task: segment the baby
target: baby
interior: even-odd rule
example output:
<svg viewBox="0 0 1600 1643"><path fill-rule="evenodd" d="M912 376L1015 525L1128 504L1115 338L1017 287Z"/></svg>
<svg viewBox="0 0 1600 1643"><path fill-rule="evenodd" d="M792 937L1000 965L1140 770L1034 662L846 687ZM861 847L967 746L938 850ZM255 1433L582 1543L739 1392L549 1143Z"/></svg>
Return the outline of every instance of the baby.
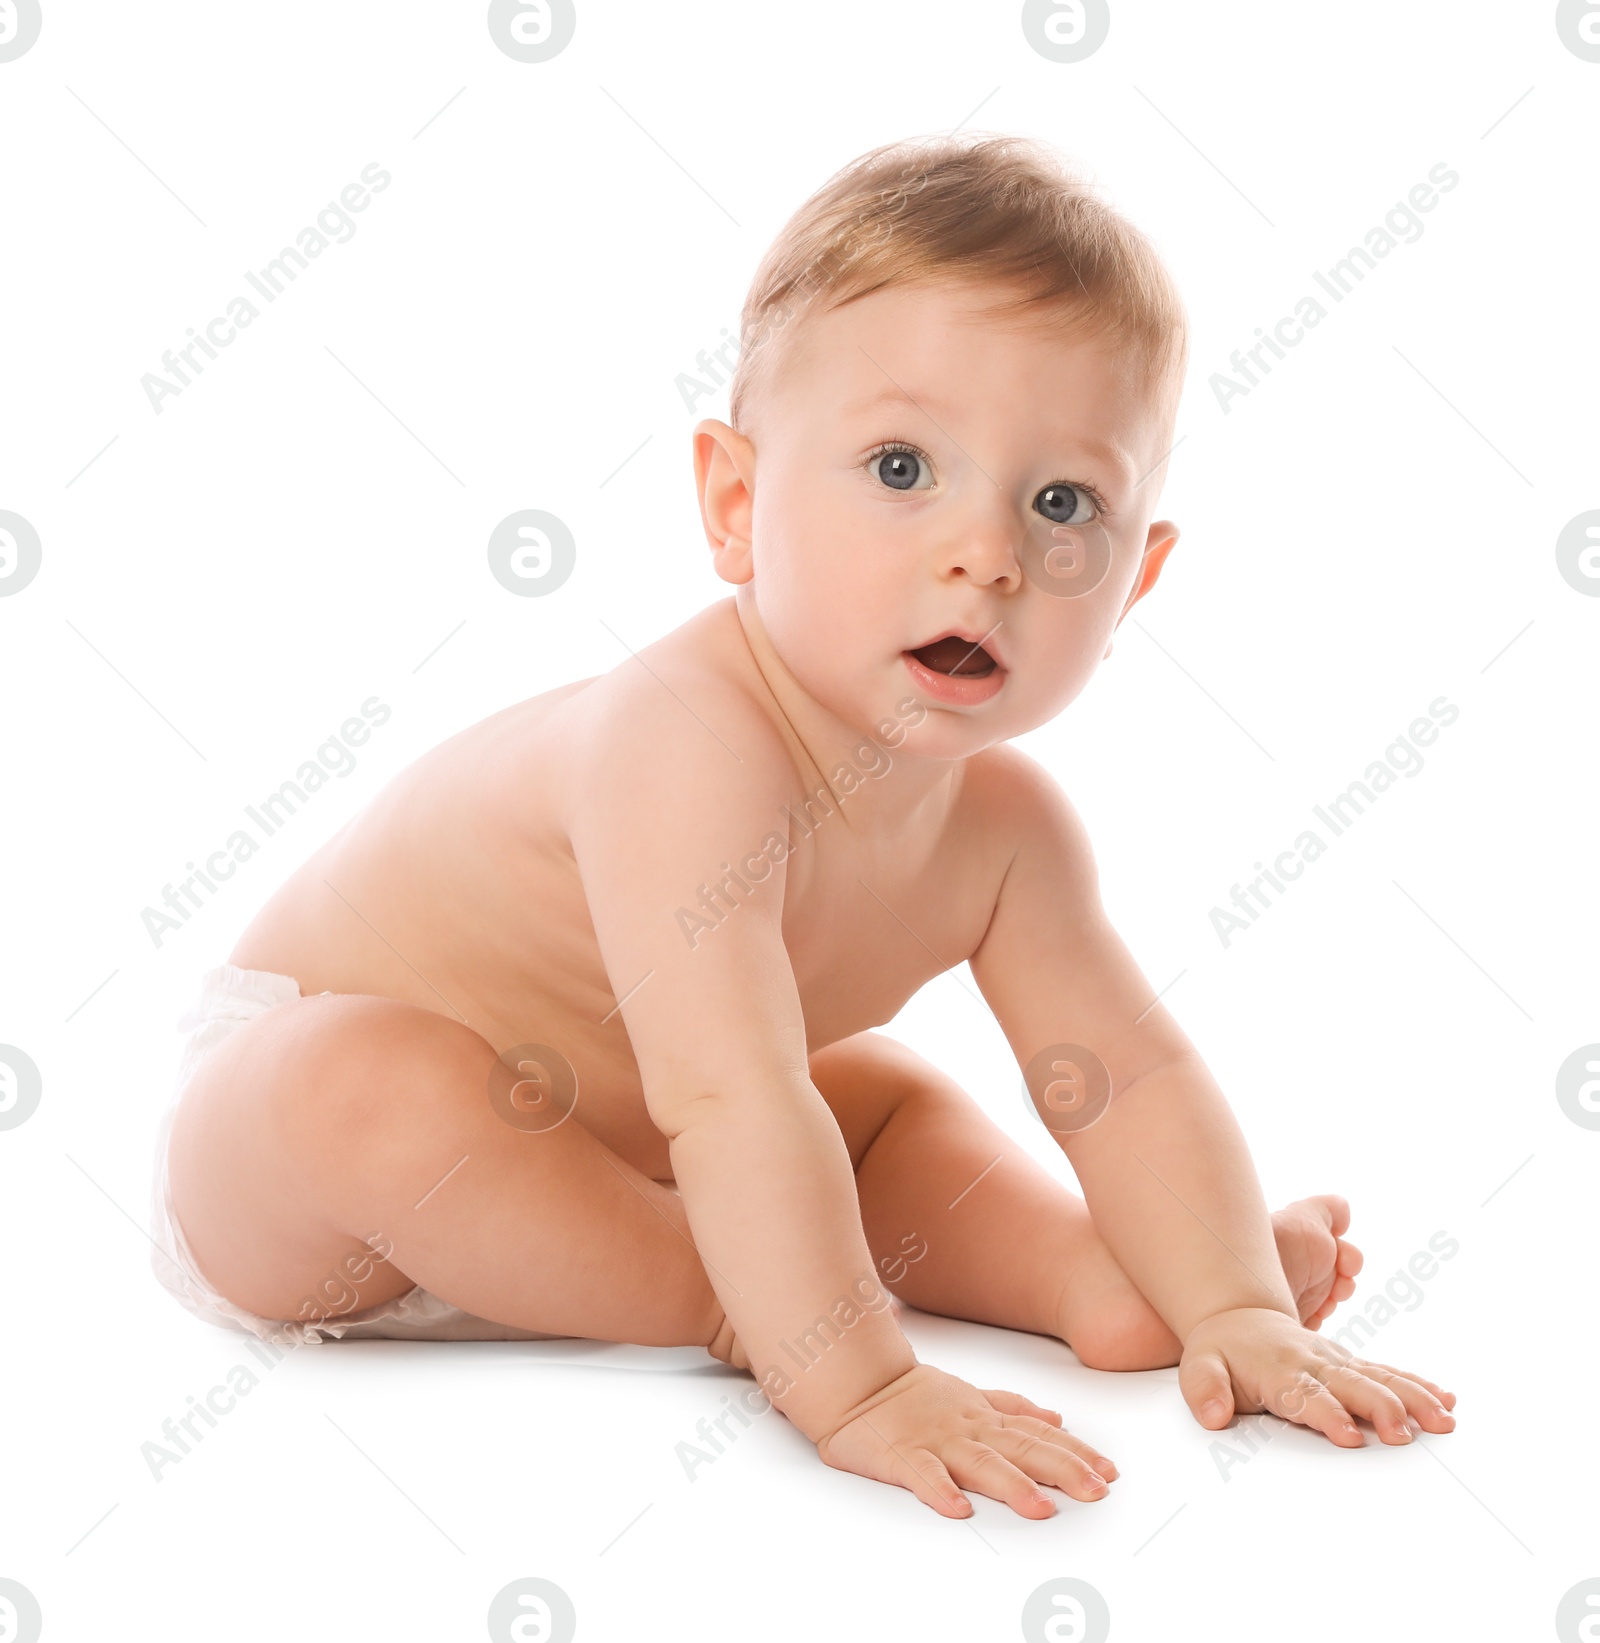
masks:
<svg viewBox="0 0 1600 1643"><path fill-rule="evenodd" d="M1356 1358L1316 1333L1360 1270L1342 1198L1313 1197L1270 1216L1241 1135L1219 1088L1106 919L1082 822L1049 774L1007 743L1058 715L1084 688L1122 619L1154 586L1179 532L1154 516L1187 356L1184 308L1150 244L1045 148L1017 138L970 136L888 145L849 165L796 213L762 263L745 306L729 417L694 429L695 478L715 570L735 592L611 670L504 709L441 744L392 781L265 904L182 1024L194 1029L160 1140L154 1210L162 1281L200 1315L281 1343L364 1335L693 1344L744 1371L832 1466L905 1488L944 1516L968 1516L972 1490L1038 1519L1056 1511L1041 1485L1102 1499L1116 1466L1026 1396L979 1388L916 1359L896 1304L1061 1338L1087 1366L1118 1371L1177 1365L1183 1398L1204 1428L1265 1409L1359 1447L1365 1418L1387 1444L1453 1429L1453 1396L1422 1377ZM964 962L1005 1033L1039 1112L1084 1189L1081 1200L917 1054L877 1032L932 978Z"/></svg>

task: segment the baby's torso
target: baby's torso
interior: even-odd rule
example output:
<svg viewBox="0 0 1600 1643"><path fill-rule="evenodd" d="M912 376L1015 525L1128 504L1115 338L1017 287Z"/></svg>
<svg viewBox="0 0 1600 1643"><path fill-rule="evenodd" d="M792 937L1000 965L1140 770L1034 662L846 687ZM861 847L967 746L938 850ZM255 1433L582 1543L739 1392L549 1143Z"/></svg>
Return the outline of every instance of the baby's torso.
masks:
<svg viewBox="0 0 1600 1643"><path fill-rule="evenodd" d="M580 1072L579 1119L607 1145L654 1179L672 1176L666 1140L650 1121L630 1044L598 946L580 876L563 828L559 798L578 717L568 705L598 682L586 679L506 709L442 743L402 772L288 879L242 934L228 961L293 976L305 996L325 991L385 996L462 1020L500 1051L528 1042L558 1046ZM805 810L803 787L787 811L774 799L772 827L792 840L784 885L734 884L707 909L686 885L683 909L672 914L699 940L716 941L718 918L733 918L744 895L783 894L782 927L812 1050L889 1021L922 984L970 955L989 924L1004 866L965 812L961 823L878 839L849 824L847 800L822 790Z"/></svg>

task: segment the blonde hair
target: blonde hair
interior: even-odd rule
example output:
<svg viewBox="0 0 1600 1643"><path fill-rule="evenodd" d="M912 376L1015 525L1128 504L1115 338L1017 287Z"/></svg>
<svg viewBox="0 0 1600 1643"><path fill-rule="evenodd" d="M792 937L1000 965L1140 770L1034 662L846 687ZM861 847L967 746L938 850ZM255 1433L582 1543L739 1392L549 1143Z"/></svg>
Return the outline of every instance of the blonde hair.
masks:
<svg viewBox="0 0 1600 1643"><path fill-rule="evenodd" d="M771 380L777 341L809 312L824 312L893 284L956 281L1021 289L1020 297L995 303L996 313L1018 315L1059 304L1073 331L1131 351L1168 413L1174 408L1187 360L1187 317L1176 285L1147 238L1095 192L1095 186L1049 145L1028 138L984 133L899 140L867 152L841 169L792 215L759 264L741 313L739 354L730 389L730 423L743 434L753 393Z"/></svg>

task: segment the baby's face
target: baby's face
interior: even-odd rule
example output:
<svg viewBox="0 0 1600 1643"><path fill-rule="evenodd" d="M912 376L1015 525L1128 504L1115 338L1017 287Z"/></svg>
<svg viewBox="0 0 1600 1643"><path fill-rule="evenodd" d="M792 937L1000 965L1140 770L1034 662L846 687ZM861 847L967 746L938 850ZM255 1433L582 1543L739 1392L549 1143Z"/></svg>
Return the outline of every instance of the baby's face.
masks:
<svg viewBox="0 0 1600 1643"><path fill-rule="evenodd" d="M1177 533L1171 524L1150 526L1170 427L1131 363L1097 340L1068 340L1047 322L999 320L983 312L995 293L974 287L899 286L805 320L785 351L753 426L750 578L740 602L752 601L777 654L809 695L843 721L868 732L912 696L927 709L906 744L933 757L961 757L1047 722L1078 694L1109 647L1111 634L1132 601L1147 589Z"/></svg>

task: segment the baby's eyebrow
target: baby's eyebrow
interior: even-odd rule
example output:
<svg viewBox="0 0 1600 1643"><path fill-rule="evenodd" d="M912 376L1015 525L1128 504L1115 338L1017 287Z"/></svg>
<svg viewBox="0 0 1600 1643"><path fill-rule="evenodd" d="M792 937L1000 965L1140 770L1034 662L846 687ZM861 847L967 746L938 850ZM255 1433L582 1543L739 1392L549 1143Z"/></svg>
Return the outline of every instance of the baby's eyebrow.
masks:
<svg viewBox="0 0 1600 1643"><path fill-rule="evenodd" d="M914 394L894 384L880 389L877 393L847 404L844 409L846 414L858 414L877 409L889 403L909 404L919 409L925 409L932 413L947 414L948 409L936 395Z"/></svg>
<svg viewBox="0 0 1600 1643"><path fill-rule="evenodd" d="M847 403L843 409L844 416L863 415L889 404L904 404L925 412L943 429L948 410L937 395L914 394L897 386L887 386L875 394ZM1115 480L1125 480L1132 471L1133 463L1116 443L1091 437L1079 437L1063 441L1064 445L1072 447L1097 460L1110 470Z"/></svg>

